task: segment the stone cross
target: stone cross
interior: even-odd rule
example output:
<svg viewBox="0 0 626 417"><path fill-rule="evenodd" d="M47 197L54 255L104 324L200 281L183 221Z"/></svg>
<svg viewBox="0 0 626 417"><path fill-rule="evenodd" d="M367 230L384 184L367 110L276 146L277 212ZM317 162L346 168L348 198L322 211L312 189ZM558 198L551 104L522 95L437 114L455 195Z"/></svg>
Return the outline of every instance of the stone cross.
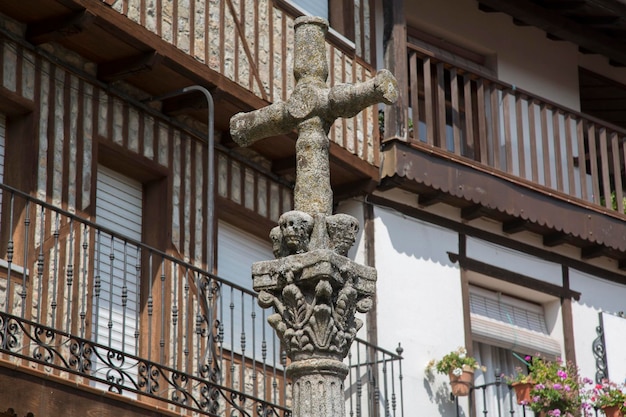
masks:
<svg viewBox="0 0 626 417"><path fill-rule="evenodd" d="M299 135L296 144L296 182L294 194L295 210L306 212L312 215L319 213L332 214L332 193L330 182L328 133L335 119L341 117L348 118L354 116L367 107L380 102L387 104L395 102L398 96L397 83L392 74L386 70L379 71L375 78L363 83L338 85L332 88L327 88L328 67L326 59L325 35L329 25L323 18L303 16L295 20L294 74L296 82L294 90L287 102L276 102L264 108L248 113L239 113L231 119L230 128L233 139L241 146L246 146L258 140L271 136L286 134L297 128Z"/></svg>
<svg viewBox="0 0 626 417"><path fill-rule="evenodd" d="M353 85L342 85L326 88L327 72L325 37L328 26L326 20L315 17L301 17L295 20L295 38L294 71L296 83L293 93L287 102L279 102L249 113L239 113L231 119L231 135L243 147L265 137L288 133L296 128L299 134L296 144L296 164L295 210L281 214L278 225L270 233L275 259L252 264L253 288L259 292L258 300L261 307L274 309L268 320L279 337L291 361L286 370L293 383L293 417L345 417L343 382L350 369L342 362L363 323L354 315L370 311L376 283L376 272L374 268L357 264L346 257L358 231L358 220L346 214L332 214L332 191L330 186L328 130L336 118L354 116L364 108L379 102L390 103L397 99L397 81L387 70L381 70L373 80Z"/></svg>

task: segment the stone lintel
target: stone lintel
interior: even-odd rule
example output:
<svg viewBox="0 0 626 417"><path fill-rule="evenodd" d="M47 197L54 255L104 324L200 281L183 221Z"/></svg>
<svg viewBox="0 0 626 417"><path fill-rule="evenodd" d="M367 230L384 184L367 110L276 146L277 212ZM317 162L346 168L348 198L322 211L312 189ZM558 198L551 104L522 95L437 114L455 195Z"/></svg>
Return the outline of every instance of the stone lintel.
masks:
<svg viewBox="0 0 626 417"><path fill-rule="evenodd" d="M329 280L333 286L343 286L347 279L354 279L353 286L361 295L374 295L377 275L375 268L361 265L328 249L319 249L305 253L292 255L274 260L256 262L252 266L253 287L255 291L269 290L269 291L281 289L291 281L295 283L309 281L314 282L324 279Z"/></svg>

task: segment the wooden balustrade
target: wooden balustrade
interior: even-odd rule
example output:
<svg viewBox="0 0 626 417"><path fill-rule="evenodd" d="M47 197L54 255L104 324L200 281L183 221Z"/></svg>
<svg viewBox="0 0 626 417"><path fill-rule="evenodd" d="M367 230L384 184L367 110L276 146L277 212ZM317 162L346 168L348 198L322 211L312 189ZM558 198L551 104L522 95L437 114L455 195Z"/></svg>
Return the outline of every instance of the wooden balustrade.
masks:
<svg viewBox="0 0 626 417"><path fill-rule="evenodd" d="M31 368L102 390L110 391L185 415L201 412L225 416L236 412L245 416L257 415L290 416L290 396L289 381L285 373L286 355L274 331L267 322L267 311L258 306L256 294L227 280L210 274L200 267L184 261L181 254L161 251L143 243L120 235L102 226L0 183L5 208L0 225L0 360ZM346 386L346 403L352 415L371 417L392 409L395 415L402 416L401 356L358 339L352 346L350 359L350 386Z"/></svg>
<svg viewBox="0 0 626 417"><path fill-rule="evenodd" d="M156 2L152 0L107 0L112 8L228 79L233 81L261 98L270 102L287 100L294 85L293 68L293 24L301 12L285 0L207 0ZM329 85L367 81L375 76L374 32L375 28L373 1L366 0L355 3L353 40L349 39L330 29L327 39L327 52L329 60ZM331 140L347 150L373 165L378 165L380 160L378 141L378 118L374 108L370 107L352 119L340 119L335 122L329 134Z"/></svg>
<svg viewBox="0 0 626 417"><path fill-rule="evenodd" d="M624 214L624 172L626 156L626 130L551 102L467 68L445 62L420 48L409 44L408 49L409 75L409 141L424 143L472 160L528 181L534 185Z"/></svg>

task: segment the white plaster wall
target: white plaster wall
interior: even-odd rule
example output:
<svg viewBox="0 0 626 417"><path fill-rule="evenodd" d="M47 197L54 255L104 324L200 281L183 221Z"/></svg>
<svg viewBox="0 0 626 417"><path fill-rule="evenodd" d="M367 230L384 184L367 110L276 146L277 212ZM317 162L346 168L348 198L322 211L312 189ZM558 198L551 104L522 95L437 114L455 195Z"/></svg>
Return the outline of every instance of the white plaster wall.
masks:
<svg viewBox="0 0 626 417"><path fill-rule="evenodd" d="M599 323L598 312L603 311L610 313L615 313L626 310L626 286L598 278L572 269L570 273L570 285L572 290L581 292L580 300L573 303L572 310L574 326L574 334L577 362L581 370L581 374L594 379L596 370L595 361L592 351L592 344L597 335L595 330ZM626 345L626 331L614 331L610 336L611 346L607 345L607 355L609 366L609 376L619 382L623 381L626 375L618 375L617 369L622 373L625 368L626 356L623 352ZM612 364L615 372L611 374Z"/></svg>
<svg viewBox="0 0 626 417"><path fill-rule="evenodd" d="M479 11L475 0L414 0L406 3L407 19L410 25L448 41L488 56L495 56L498 78L527 91L561 104L574 110L579 110L578 79L578 49L574 44L561 41L557 42L547 39L545 32L533 27L522 27L514 25L511 17L502 13L486 13Z"/></svg>
<svg viewBox="0 0 626 417"><path fill-rule="evenodd" d="M545 261L536 257L508 248L492 243L469 237L467 239L467 256L476 260L511 271L517 272L526 276L560 286L562 285L562 276L561 265L551 262Z"/></svg>
<svg viewBox="0 0 626 417"><path fill-rule="evenodd" d="M431 359L436 359L464 344L464 335L460 273L458 267L450 262L447 252L458 252L458 236L454 232L406 217L387 209L375 207L375 246L378 275L377 291L378 309L378 338L380 346L396 346L400 341L404 349L403 374L404 409L405 415L454 415L454 405L449 399L447 377L437 375L435 381L429 382L424 372L426 363Z"/></svg>

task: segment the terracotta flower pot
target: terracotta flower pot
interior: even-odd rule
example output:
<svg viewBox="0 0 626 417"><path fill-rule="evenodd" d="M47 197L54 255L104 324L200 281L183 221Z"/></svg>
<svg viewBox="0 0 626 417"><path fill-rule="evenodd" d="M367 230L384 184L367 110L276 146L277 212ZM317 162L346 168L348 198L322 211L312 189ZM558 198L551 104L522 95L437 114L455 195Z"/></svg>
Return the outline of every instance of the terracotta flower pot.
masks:
<svg viewBox="0 0 626 417"><path fill-rule="evenodd" d="M623 417L624 415L622 411L621 410L620 406L612 406L608 407L603 407L602 410L604 413L606 417Z"/></svg>
<svg viewBox="0 0 626 417"><path fill-rule="evenodd" d="M526 382L527 383L521 382L516 382L512 384L513 389L514 389L518 404L528 404L530 401L530 392L532 388L533 384Z"/></svg>
<svg viewBox="0 0 626 417"><path fill-rule="evenodd" d="M464 368L463 372L460 376L456 376L451 371L449 374L451 390L452 394L456 396L465 396L469 395L470 390L473 385L474 373L474 369Z"/></svg>

